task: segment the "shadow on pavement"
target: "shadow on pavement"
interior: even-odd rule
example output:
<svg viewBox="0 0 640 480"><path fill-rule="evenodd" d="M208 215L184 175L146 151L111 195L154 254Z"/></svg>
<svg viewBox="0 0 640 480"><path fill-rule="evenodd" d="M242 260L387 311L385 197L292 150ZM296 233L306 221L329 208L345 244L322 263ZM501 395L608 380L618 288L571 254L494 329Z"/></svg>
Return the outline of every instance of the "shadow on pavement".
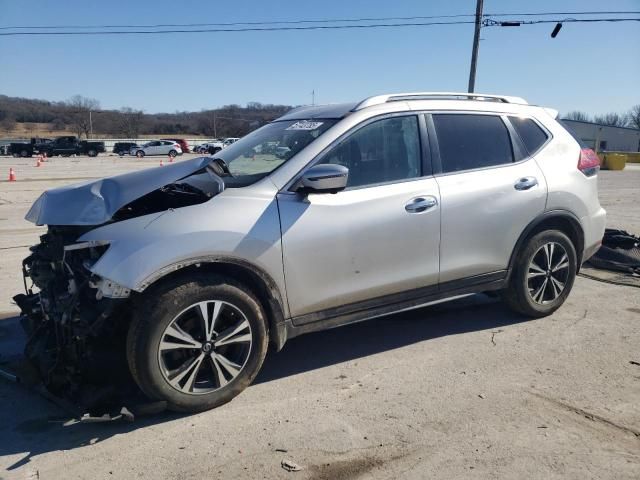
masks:
<svg viewBox="0 0 640 480"><path fill-rule="evenodd" d="M476 295L447 303L387 316L335 329L302 336L289 341L280 353L270 352L260 373L254 383L263 383L383 352L440 337L496 328L530 320L510 312L503 304L483 295ZM117 422L113 423L63 425L67 419L63 411L43 398L15 384L0 380L0 457L20 454L22 458L3 468L15 470L29 463L32 457L52 451L68 450L96 443L117 435L125 434L134 430L179 419L184 416L168 412L152 416L138 418L132 423Z"/></svg>

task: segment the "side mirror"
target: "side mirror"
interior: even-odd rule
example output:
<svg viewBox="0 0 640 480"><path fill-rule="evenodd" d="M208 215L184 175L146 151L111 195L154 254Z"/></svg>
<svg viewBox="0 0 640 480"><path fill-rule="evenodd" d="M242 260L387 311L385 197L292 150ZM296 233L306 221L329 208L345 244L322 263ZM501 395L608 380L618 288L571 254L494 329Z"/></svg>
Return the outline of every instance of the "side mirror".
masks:
<svg viewBox="0 0 640 480"><path fill-rule="evenodd" d="M335 164L319 164L308 169L298 181L295 185L294 190L301 193L336 193L342 190L347 186L348 176L348 168L344 166Z"/></svg>

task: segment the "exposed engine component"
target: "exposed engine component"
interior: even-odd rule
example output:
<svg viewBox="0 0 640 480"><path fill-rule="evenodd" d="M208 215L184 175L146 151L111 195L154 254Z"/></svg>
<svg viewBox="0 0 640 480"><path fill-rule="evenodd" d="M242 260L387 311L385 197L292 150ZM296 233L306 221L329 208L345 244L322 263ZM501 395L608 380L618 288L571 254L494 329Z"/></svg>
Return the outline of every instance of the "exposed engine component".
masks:
<svg viewBox="0 0 640 480"><path fill-rule="evenodd" d="M31 248L31 254L23 262L23 273L27 292L13 297L22 311L22 324L29 337L25 349L25 357L36 370L45 387L55 394L65 398L86 398L87 394L80 389L86 385L100 386L107 379L119 378L126 367L122 344L127 321L126 310L121 308L124 299L108 298L97 288L103 280L93 278L88 268L106 251L108 245L82 245L78 248L65 249L65 245L71 244L86 228L72 227L50 227L47 233L41 237L41 243Z"/></svg>

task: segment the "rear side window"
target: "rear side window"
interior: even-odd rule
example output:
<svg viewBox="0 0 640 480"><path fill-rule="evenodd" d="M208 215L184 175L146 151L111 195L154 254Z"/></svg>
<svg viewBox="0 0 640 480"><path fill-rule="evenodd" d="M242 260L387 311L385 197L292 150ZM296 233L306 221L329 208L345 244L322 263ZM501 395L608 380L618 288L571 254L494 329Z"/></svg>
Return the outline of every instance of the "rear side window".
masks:
<svg viewBox="0 0 640 480"><path fill-rule="evenodd" d="M514 117L510 116L509 119L518 134L523 142L530 156L533 154L548 140L548 136L531 118Z"/></svg>
<svg viewBox="0 0 640 480"><path fill-rule="evenodd" d="M459 114L434 114L433 117L438 143L443 172L453 172L513 163L514 158L511 140L506 126L500 117L493 115Z"/></svg>

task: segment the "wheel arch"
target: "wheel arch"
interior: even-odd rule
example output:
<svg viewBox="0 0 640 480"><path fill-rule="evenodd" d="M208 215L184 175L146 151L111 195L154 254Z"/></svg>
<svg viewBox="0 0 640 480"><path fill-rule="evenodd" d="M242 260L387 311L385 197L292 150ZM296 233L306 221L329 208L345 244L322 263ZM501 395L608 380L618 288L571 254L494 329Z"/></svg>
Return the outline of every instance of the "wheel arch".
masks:
<svg viewBox="0 0 640 480"><path fill-rule="evenodd" d="M270 343L275 347L277 351L281 350L287 338L285 322L283 297L277 284L267 272L249 262L235 258L217 258L213 259L197 259L170 266L155 274L144 282L137 290L138 294L142 294L168 280L178 277L188 278L191 273L207 273L224 276L233 279L249 288L259 299L267 316Z"/></svg>
<svg viewBox="0 0 640 480"><path fill-rule="evenodd" d="M521 234L511 254L508 270L507 281L510 279L518 253L525 247L526 241L534 235L545 230L558 230L566 234L575 246L577 258L577 270L579 271L582 261L584 250L584 231L577 216L570 212L565 210L554 210L542 213L528 224Z"/></svg>

